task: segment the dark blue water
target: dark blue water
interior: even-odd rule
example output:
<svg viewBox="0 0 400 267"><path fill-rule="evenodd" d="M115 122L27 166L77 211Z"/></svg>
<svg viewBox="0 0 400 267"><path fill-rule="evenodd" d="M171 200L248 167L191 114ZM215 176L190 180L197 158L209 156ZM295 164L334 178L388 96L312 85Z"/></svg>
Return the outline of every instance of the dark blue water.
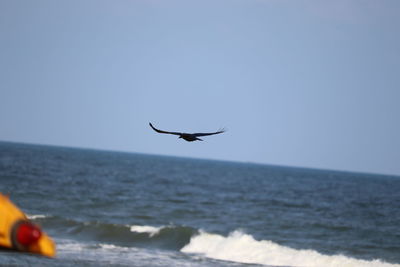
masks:
<svg viewBox="0 0 400 267"><path fill-rule="evenodd" d="M374 175L260 165L112 152L19 144L0 142L0 192L9 193L13 201L19 206L56 241L58 253L56 259L52 259L0 251L0 263L20 265L101 266L113 265L124 266L245 266L252 264L281 266L400 266L400 177Z"/></svg>

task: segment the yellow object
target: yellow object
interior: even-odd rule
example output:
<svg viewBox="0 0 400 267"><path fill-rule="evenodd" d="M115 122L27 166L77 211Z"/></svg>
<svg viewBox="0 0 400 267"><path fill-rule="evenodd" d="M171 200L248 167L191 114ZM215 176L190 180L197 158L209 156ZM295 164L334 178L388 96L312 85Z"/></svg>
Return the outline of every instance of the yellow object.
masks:
<svg viewBox="0 0 400 267"><path fill-rule="evenodd" d="M15 205L10 201L8 197L0 193L0 247L2 247L20 251L40 254L49 257L54 257L56 253L55 245L51 238L41 231L39 227L31 223L25 214ZM21 245L18 240L17 235L19 238L17 230L20 223L24 223L29 225L33 225L34 228L40 230L40 234L37 240L32 243L28 245Z"/></svg>

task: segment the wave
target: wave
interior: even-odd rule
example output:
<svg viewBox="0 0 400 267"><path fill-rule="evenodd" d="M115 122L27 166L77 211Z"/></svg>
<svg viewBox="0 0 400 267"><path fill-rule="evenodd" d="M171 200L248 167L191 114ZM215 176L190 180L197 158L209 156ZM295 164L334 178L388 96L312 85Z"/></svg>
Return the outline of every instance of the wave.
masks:
<svg viewBox="0 0 400 267"><path fill-rule="evenodd" d="M189 244L182 248L180 252L195 254L199 254L212 259L231 261L241 263L281 266L306 266L311 267L315 266L348 267L354 267L358 266L367 267L400 267L400 265L387 263L380 260L374 260L370 261L357 259L341 255L324 255L312 250L299 250L279 245L271 241L265 240L257 241L252 236L239 231L235 231L231 233L226 237L220 235L208 233L200 230L198 235L192 237Z"/></svg>
<svg viewBox="0 0 400 267"><path fill-rule="evenodd" d="M98 243L105 243L125 247L143 247L156 248L179 251L183 247L189 243L191 238L197 234L198 230L190 227L178 225L158 226L136 225L127 225L107 223L96 221L79 221L56 216L35 216L34 221L40 224L44 230L61 237L87 241L94 241Z"/></svg>
<svg viewBox="0 0 400 267"><path fill-rule="evenodd" d="M95 221L78 221L50 215L29 215L32 219L41 224L44 229L54 233L59 237L92 242L103 249L113 249L121 251L131 251L136 248L157 249L179 251L185 254L194 254L203 256L211 259L250 264L256 264L278 266L329 266L352 267L356 266L393 267L400 267L400 265L387 263L378 259L370 261L358 259L342 255L323 255L316 251L296 249L280 245L268 240L257 240L252 236L241 231L235 231L226 236L210 233L187 226L173 225L161 226L139 225L126 225L106 223Z"/></svg>

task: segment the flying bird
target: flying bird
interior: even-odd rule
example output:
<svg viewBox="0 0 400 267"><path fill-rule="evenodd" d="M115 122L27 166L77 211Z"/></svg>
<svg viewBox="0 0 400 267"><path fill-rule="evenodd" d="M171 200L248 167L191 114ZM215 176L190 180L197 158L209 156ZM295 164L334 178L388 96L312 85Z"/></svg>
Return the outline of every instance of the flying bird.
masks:
<svg viewBox="0 0 400 267"><path fill-rule="evenodd" d="M155 131L159 133L167 134L178 135L180 139L181 138L189 142L196 141L196 140L200 141L204 141L201 139L197 137L204 136L219 134L225 132L224 128L216 132L208 133L189 133L173 132L165 131L157 129L150 123L149 122L150 127Z"/></svg>

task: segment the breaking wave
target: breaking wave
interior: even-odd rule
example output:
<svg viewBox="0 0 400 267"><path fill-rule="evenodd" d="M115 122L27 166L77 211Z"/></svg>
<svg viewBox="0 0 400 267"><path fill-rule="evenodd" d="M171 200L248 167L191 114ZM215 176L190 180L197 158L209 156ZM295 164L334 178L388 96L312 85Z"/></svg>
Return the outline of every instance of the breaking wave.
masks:
<svg viewBox="0 0 400 267"><path fill-rule="evenodd" d="M304 266L311 267L315 266L346 267L400 267L400 264L391 264L378 259L369 261L358 259L343 255L325 255L313 250L294 249L289 247L283 246L268 240L257 240L252 236L241 231L235 231L226 236L210 233L190 227L177 225L160 226L138 225L125 225L105 223L94 221L81 222L56 216L30 215L29 218L42 225L44 229L49 228L65 238L73 238L78 240L94 242L102 249L111 249L128 253L132 252L136 248L179 251L188 255L193 254L212 259L251 264L257 264L273 266ZM64 246L66 250L70 244Z"/></svg>
<svg viewBox="0 0 400 267"><path fill-rule="evenodd" d="M64 218L57 216L47 216L43 217L35 217L34 221L41 225L45 231L50 228L52 232L56 232L59 237L69 238L73 237L78 240L91 241L124 247L136 247L155 248L179 251L183 247L189 243L191 238L198 233L197 229L185 226L177 225L160 226L134 225L127 225L107 223L96 221L80 221Z"/></svg>
<svg viewBox="0 0 400 267"><path fill-rule="evenodd" d="M131 233L132 232L143 233L147 233L152 237L158 234L163 227L145 226L135 225L130 226L130 228Z"/></svg>
<svg viewBox="0 0 400 267"><path fill-rule="evenodd" d="M182 252L187 253L199 254L209 258L243 263L279 266L299 266L318 267L322 266L339 267L389 267L400 266L399 264L392 264L376 260L369 261L357 259L341 255L324 255L312 250L299 250L279 245L271 241L263 240L259 241L254 239L251 235L246 234L240 231L234 231L226 237L220 235L207 233L201 230L198 235L192 237L189 244L181 249Z"/></svg>

